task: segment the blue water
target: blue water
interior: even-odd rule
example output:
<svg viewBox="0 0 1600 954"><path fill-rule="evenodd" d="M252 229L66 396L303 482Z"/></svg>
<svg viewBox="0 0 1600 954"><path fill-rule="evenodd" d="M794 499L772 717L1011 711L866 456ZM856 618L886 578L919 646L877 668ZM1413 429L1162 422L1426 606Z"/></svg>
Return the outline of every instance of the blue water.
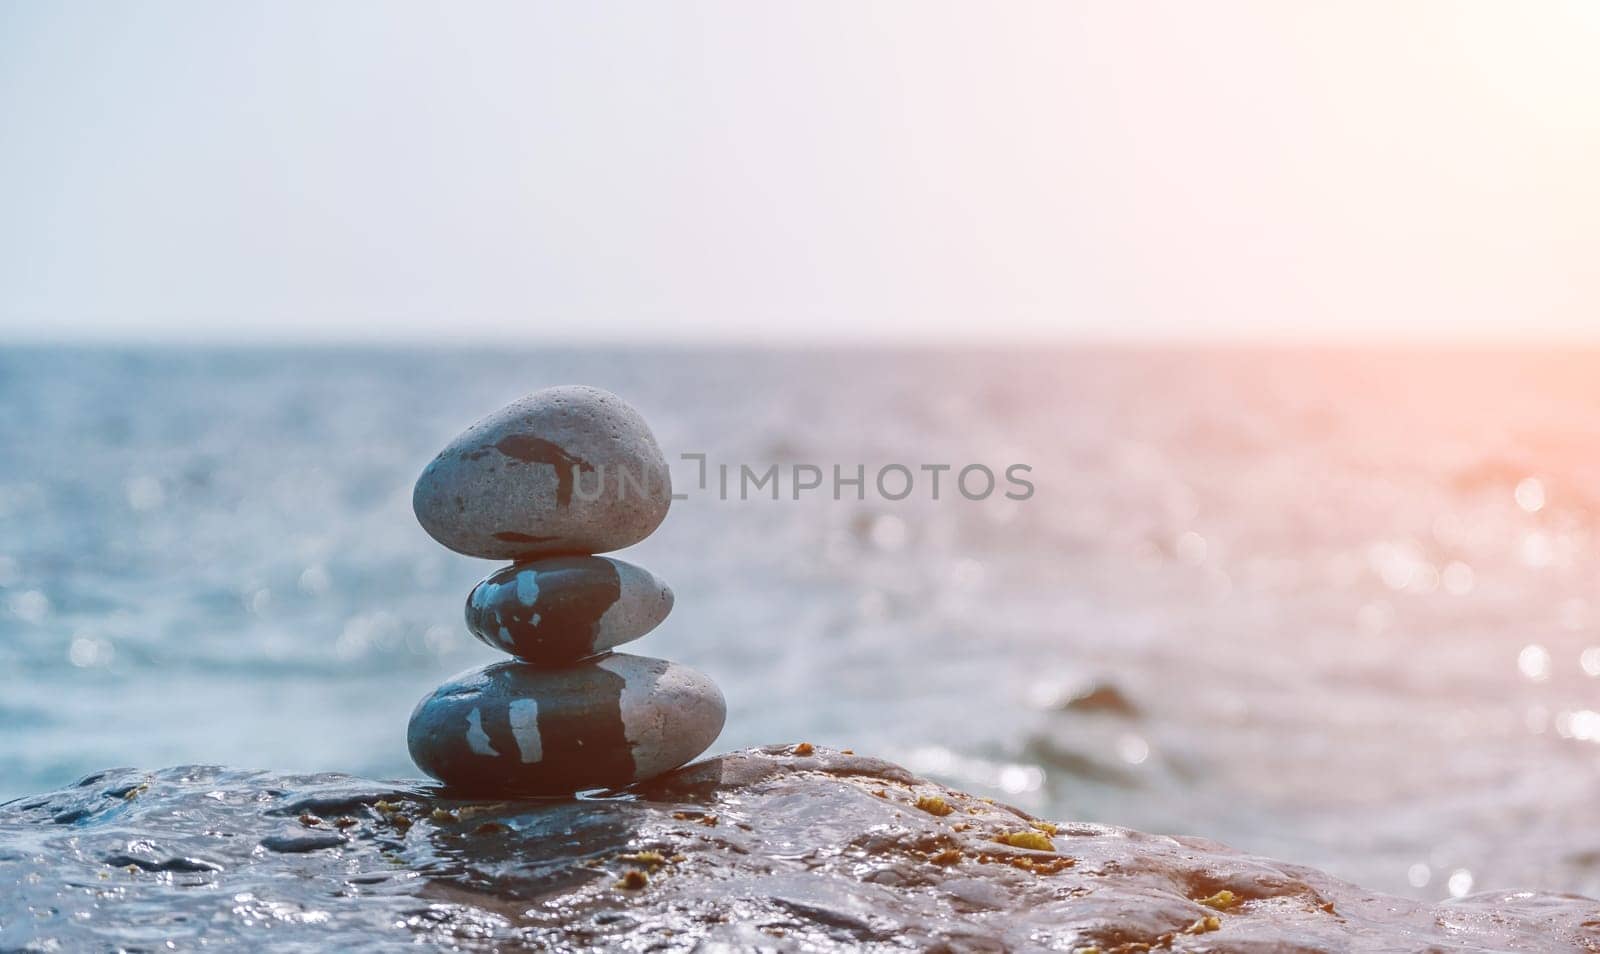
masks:
<svg viewBox="0 0 1600 954"><path fill-rule="evenodd" d="M0 798L60 785L99 767L194 762L409 777L403 730L413 703L446 676L496 658L462 630L461 601L493 564L448 553L424 535L409 512L410 485L426 461L469 421L530 390L557 383L590 383L621 393L650 419L667 454L704 453L715 464L881 464L1030 465L1031 500L930 498L719 500L714 488L677 503L655 536L624 554L673 584L674 614L634 650L694 664L723 685L731 711L718 749L799 739L858 748L1046 814L1200 835L1325 868L1373 887L1431 897L1495 887L1600 892L1600 838L1591 822L1600 776L1600 565L1595 558L1600 476L1600 355L1213 351L964 353L668 351L507 352L10 350L0 362ZM1094 686L1127 705L1072 708L1064 701Z"/></svg>

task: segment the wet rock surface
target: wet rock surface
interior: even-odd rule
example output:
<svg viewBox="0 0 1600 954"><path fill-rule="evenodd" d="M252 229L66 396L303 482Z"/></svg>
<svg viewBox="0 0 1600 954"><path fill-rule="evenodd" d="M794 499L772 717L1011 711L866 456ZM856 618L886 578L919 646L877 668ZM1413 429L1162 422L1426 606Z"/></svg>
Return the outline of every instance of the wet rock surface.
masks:
<svg viewBox="0 0 1600 954"><path fill-rule="evenodd" d="M204 767L104 771L66 789L0 805L0 949L153 950L229 944L260 949L411 950L419 942L465 949L750 950L1081 950L1115 951L1600 950L1600 906L1590 899L1537 894L1479 895L1435 905L1375 894L1312 870L1237 853L1218 844L1093 825L1055 824L918 779L887 762L802 745L742 751L698 763L606 798L467 801L418 783L380 783L338 775L292 776Z"/></svg>

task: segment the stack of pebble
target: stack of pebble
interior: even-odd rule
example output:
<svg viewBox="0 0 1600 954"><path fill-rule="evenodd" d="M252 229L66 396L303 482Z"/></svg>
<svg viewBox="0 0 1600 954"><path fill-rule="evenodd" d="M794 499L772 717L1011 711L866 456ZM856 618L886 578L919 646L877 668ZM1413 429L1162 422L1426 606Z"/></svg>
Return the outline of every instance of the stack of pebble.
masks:
<svg viewBox="0 0 1600 954"><path fill-rule="evenodd" d="M673 592L646 569L596 554L625 547L645 539L664 520L671 498L669 470L644 418L614 394L577 385L538 391L481 420L452 441L425 469L415 488L413 504L419 522L440 544L467 555L514 561L481 581L467 598L466 623L476 638L516 658L456 676L420 702L411 718L407 740L414 761L427 773L454 788L492 794L559 794L624 785L672 770L703 752L722 731L725 703L716 685L696 670L662 660L610 651L649 632L665 618L673 604Z"/></svg>

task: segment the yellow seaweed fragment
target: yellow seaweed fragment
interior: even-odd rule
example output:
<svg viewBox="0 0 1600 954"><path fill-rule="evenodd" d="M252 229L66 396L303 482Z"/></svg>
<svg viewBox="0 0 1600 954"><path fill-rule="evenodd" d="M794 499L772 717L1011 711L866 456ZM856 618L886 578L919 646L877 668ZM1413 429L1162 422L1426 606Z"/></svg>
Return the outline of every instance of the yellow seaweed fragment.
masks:
<svg viewBox="0 0 1600 954"><path fill-rule="evenodd" d="M929 814L942 817L951 814L954 810L945 799L939 796L921 796L916 800L915 807Z"/></svg>
<svg viewBox="0 0 1600 954"><path fill-rule="evenodd" d="M1225 911L1236 905L1240 899L1229 890L1223 888L1210 897L1198 900L1199 904L1221 911Z"/></svg>
<svg viewBox="0 0 1600 954"><path fill-rule="evenodd" d="M657 851L642 851L630 854L619 855L617 860L651 866L659 866L667 863L668 859Z"/></svg>
<svg viewBox="0 0 1600 954"><path fill-rule="evenodd" d="M1007 857L994 857L989 860L1003 862L1013 867L1038 875L1053 875L1075 866L1075 859L1063 856L1058 856L1048 859L1038 859L1031 856L1011 856Z"/></svg>
<svg viewBox="0 0 1600 954"><path fill-rule="evenodd" d="M1054 852L1055 848L1049 837L1040 831L1029 829L1003 833L995 839L1000 843L1014 847L1035 850Z"/></svg>
<svg viewBox="0 0 1600 954"><path fill-rule="evenodd" d="M509 807L506 803L502 802L484 804L466 805L456 810L456 815L460 820L465 821L482 814L499 811Z"/></svg>

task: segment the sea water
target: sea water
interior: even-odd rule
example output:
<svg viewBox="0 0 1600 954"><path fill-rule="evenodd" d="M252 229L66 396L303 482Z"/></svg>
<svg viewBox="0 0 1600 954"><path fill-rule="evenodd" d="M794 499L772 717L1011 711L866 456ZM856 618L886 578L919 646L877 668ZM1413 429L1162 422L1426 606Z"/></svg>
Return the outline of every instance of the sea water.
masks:
<svg viewBox="0 0 1600 954"><path fill-rule="evenodd" d="M431 456L468 423L523 393L556 383L590 383L622 394L652 422L683 496L653 537L621 555L668 580L678 597L670 619L627 650L679 660L713 675L727 694L730 719L716 749L802 740L868 752L1044 815L1201 836L1320 868L1378 889L1430 898L1517 887L1600 894L1600 837L1591 821L1600 791L1600 354L1201 350L963 352L169 350L18 349L0 356L0 798L58 786L97 768L194 763L414 777L403 739L411 706L448 675L496 659L461 623L465 593L496 565L446 552L423 533L409 512L412 481ZM975 464L997 474L996 490L974 501L951 480ZM776 466L780 481L751 491L739 477ZM795 500L794 477L824 476Z"/></svg>

